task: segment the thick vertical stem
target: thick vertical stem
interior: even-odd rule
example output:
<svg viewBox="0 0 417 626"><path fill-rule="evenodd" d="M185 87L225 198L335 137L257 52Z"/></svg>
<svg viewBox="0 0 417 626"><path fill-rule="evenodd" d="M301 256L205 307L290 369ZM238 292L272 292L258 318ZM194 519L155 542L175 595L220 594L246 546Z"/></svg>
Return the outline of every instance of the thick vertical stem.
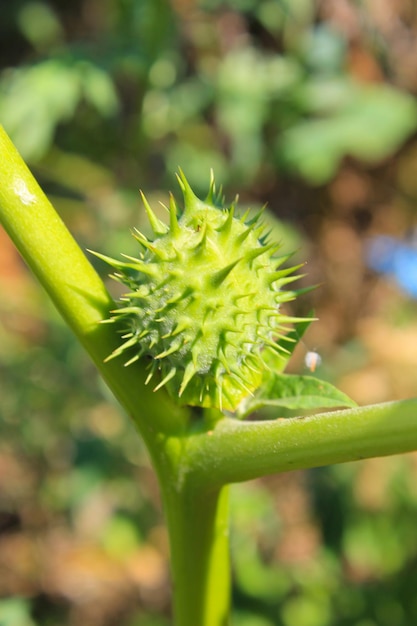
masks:
<svg viewBox="0 0 417 626"><path fill-rule="evenodd" d="M227 626L229 622L230 598L230 572L228 510L229 498L228 487L209 492L196 492L186 487L178 492L174 489L166 490L163 495L171 546L171 564L174 598L174 626Z"/></svg>

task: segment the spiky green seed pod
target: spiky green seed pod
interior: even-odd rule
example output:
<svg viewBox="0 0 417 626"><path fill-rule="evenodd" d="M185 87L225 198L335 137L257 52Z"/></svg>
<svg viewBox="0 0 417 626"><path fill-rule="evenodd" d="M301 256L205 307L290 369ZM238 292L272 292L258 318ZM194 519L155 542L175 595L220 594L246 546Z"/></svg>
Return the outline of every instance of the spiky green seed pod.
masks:
<svg viewBox="0 0 417 626"><path fill-rule="evenodd" d="M128 287L128 292L122 298L122 306L113 312L111 320L122 320L127 325L122 344L109 358L124 355L127 366L142 357L151 357L147 381L156 380L155 391L165 386L170 394L185 404L234 411L243 400L260 386L266 364L263 356L266 350L280 351L278 340L285 332L289 318L280 312L280 304L293 299L295 293L282 288L296 278L292 269L278 269L288 257L275 258L279 245L267 243L258 216L251 219L234 217L234 206L223 208L215 207L215 189L213 177L207 199L203 202L195 196L184 175L180 172L179 181L184 197L184 210L180 213L172 196L169 208L169 226L160 222L143 196L144 203L154 235L152 241L139 232L134 234L142 249L138 258L127 257L124 263L98 255L118 270L114 277Z"/></svg>

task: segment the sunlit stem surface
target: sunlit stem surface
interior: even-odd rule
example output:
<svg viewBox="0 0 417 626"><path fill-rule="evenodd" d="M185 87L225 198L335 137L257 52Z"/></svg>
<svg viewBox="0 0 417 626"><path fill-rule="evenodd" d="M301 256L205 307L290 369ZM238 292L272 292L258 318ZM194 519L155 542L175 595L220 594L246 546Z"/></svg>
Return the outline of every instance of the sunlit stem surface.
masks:
<svg viewBox="0 0 417 626"><path fill-rule="evenodd" d="M197 492L186 487L179 492L165 490L164 499L171 544L171 555L174 598L173 597L175 622L179 626L226 626L229 622L230 584L228 500L228 487L218 490L205 491L201 490Z"/></svg>

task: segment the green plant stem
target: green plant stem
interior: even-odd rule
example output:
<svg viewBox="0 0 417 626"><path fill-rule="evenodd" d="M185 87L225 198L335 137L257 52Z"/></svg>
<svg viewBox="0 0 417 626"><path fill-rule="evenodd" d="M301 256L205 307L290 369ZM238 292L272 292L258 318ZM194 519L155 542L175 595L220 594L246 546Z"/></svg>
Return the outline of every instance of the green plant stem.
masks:
<svg viewBox="0 0 417 626"><path fill-rule="evenodd" d="M417 398L400 401L318 414L313 416L255 422L243 422L228 418L220 420L214 428L195 435L190 440L187 447L187 462L193 469L193 479L202 486L207 483L212 487L256 478L264 475L382 456L404 453L417 449Z"/></svg>
<svg viewBox="0 0 417 626"><path fill-rule="evenodd" d="M171 565L174 594L173 600L175 625L182 626L227 626L230 606L230 578L228 520L228 487L218 490L194 490L185 486L179 491L165 489L164 500L171 543Z"/></svg>

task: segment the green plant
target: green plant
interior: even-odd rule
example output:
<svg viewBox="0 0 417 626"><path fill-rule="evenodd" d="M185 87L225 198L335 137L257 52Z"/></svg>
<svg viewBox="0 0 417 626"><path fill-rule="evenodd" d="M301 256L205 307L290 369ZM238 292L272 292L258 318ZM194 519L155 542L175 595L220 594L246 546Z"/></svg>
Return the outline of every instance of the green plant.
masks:
<svg viewBox="0 0 417 626"><path fill-rule="evenodd" d="M184 350L184 371L176 379L179 366L170 360L159 382L172 383L169 395L160 383L156 394L147 383L147 358L136 358L141 334L147 332L139 304L145 296L145 305L155 294L147 277L155 277L157 287L161 279L161 250L171 250L178 226L175 203L170 204L170 231L158 221L147 207L156 238L153 243L137 235L145 249L139 259L113 262L130 290L128 310L118 310L114 317L130 322L128 342L133 351L128 368L108 356L122 354L114 324L103 323L115 305L102 282L45 197L5 133L0 131L0 219L24 258L91 357L113 393L130 414L148 449L158 476L170 535L175 623L179 626L223 626L228 623L230 581L228 547L228 485L268 474L408 451L417 448L416 399L282 420L244 421L219 411L221 395L240 418L265 405L315 408L321 406L352 405L351 401L329 385L310 377L291 377L281 373L296 334L282 335L281 323L289 321L275 310L266 327L261 315L254 326L264 328L251 343L244 334L247 352L241 353L234 345L225 360L219 355L218 343L206 372L200 362L200 352ZM209 195L209 205L197 201L182 176L186 205L181 224L187 228L191 219L190 238L198 236L194 248L185 246L184 255L200 251L204 257L210 234L211 215L217 215L212 237L228 237L229 226L234 239L244 233L256 252L244 246L242 259L230 261L214 272L214 277L232 275L231 265L247 264L258 269L260 278L271 271L272 250L265 241L258 242L256 221L248 225L234 219L232 211L224 213L210 205L214 194ZM161 333L154 319L148 332L154 333L146 347L149 356L167 358L167 348L155 355L150 352L166 336L176 336L171 311L177 310L183 322L187 310L176 306L175 290L161 306L168 307L172 328ZM222 382L237 365L245 367L251 360L260 381L254 381L250 395L240 384L241 375L237 374L229 388ZM181 405L174 396L185 387L184 376L191 362L195 381L200 380L200 388L191 388L191 396ZM279 270L272 281L272 306L295 295L277 288L284 286L284 274ZM272 343L275 335L279 336L280 350L260 350ZM179 302L184 303L185 276L180 276ZM203 345L193 341L182 331L176 335L197 346ZM166 278L179 277L171 265ZM259 302L262 311L271 305L262 298ZM193 408L189 404L204 404L206 408ZM264 264L258 266L255 260L263 257ZM222 293L214 290L215 301Z"/></svg>

